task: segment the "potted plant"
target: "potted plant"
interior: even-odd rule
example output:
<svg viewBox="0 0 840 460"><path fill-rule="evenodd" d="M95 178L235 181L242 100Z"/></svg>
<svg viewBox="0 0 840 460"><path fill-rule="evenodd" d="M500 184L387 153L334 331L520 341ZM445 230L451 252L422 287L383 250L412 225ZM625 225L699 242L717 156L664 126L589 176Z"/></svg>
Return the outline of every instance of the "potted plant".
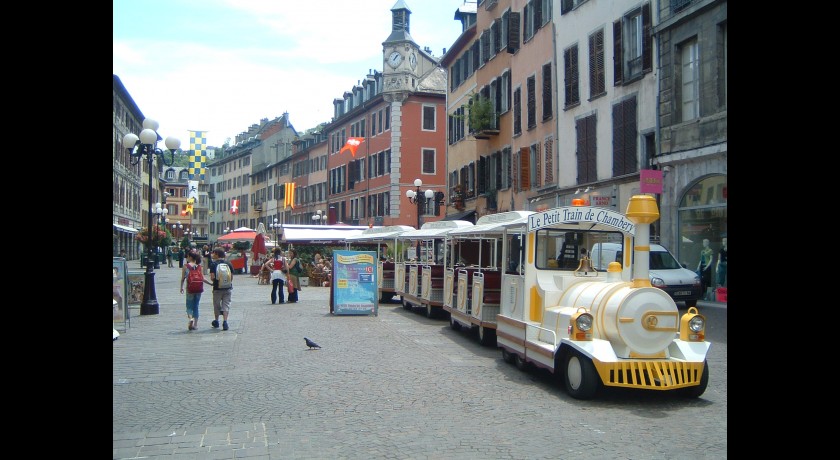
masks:
<svg viewBox="0 0 840 460"><path fill-rule="evenodd" d="M453 189L452 199L452 203L454 207L460 211L464 209L464 203L463 184L457 184Z"/></svg>
<svg viewBox="0 0 840 460"><path fill-rule="evenodd" d="M498 134L498 130L496 124L496 115L492 101L488 98L479 95L472 98L470 104L468 117L470 128L470 132L477 138L488 138L490 134Z"/></svg>

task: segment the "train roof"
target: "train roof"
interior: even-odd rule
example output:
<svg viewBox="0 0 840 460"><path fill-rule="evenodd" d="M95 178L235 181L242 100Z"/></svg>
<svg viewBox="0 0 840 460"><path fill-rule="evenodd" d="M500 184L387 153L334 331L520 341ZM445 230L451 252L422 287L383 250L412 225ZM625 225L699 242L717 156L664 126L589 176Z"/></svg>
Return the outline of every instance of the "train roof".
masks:
<svg viewBox="0 0 840 460"><path fill-rule="evenodd" d="M460 220L452 220L450 221L443 221L429 222L423 225L419 230L408 231L399 235L399 239L421 239L433 237L444 236L455 229L475 226L472 222Z"/></svg>
<svg viewBox="0 0 840 460"><path fill-rule="evenodd" d="M448 234L454 236L471 235L476 235L492 233L501 234L502 229L520 226L524 229L529 215L535 213L532 211L511 211L507 212L486 215L481 217L473 227L464 227L453 230Z"/></svg>

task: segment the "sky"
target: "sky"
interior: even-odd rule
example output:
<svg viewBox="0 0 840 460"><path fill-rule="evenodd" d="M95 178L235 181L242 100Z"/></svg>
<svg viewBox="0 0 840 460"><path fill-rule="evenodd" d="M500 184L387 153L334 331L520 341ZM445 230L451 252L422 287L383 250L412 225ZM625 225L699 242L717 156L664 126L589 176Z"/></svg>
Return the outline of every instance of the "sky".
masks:
<svg viewBox="0 0 840 460"><path fill-rule="evenodd" d="M157 120L161 137L173 136L181 139L181 149L189 149L189 131L206 131L207 145L221 147L227 139L233 145L236 136L264 118L273 119L287 112L295 130L302 132L332 119L334 101L366 77L370 69L383 70L382 42L391 34L391 9L398 0L113 0L113 74L118 76L144 116ZM455 19L455 12L466 0L403 0L410 11L410 35L421 49L428 47L439 59L461 34L461 22Z"/></svg>

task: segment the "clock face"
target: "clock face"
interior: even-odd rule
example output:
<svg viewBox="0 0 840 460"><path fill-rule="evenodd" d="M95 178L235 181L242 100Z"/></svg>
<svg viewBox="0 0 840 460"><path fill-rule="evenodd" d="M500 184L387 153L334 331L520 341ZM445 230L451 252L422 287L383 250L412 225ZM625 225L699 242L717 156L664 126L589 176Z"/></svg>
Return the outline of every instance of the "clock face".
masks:
<svg viewBox="0 0 840 460"><path fill-rule="evenodd" d="M401 63L403 59L403 55L396 51L393 51L388 57L387 61L390 66L394 68L398 67Z"/></svg>
<svg viewBox="0 0 840 460"><path fill-rule="evenodd" d="M417 62L416 54L412 52L409 56L408 60L412 70L416 68Z"/></svg>

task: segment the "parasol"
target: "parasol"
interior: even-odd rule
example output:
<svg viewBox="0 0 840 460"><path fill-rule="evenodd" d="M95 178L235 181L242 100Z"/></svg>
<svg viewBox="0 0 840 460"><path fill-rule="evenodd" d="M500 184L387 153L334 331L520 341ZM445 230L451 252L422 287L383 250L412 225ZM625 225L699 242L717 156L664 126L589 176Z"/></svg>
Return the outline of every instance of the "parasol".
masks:
<svg viewBox="0 0 840 460"><path fill-rule="evenodd" d="M266 254L267 250L264 235L261 233L257 233L254 240L251 250L255 257L258 255Z"/></svg>

